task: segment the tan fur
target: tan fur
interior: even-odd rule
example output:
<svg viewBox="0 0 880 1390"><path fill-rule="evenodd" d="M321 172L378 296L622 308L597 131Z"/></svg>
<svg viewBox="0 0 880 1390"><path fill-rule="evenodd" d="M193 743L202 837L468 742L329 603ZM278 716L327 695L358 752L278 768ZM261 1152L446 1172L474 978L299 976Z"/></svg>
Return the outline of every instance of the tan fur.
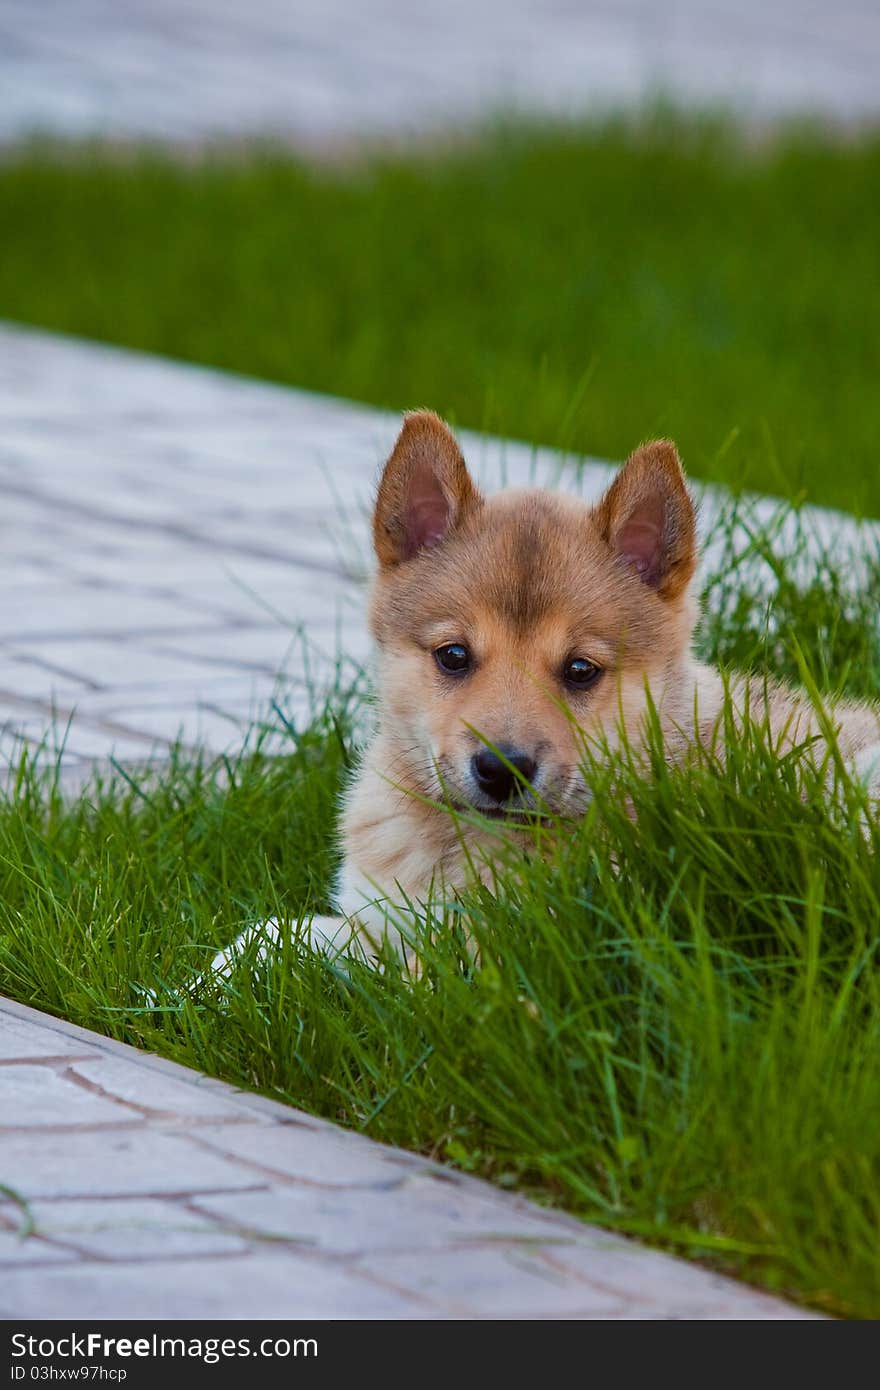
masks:
<svg viewBox="0 0 880 1390"><path fill-rule="evenodd" d="M423 411L407 417L379 488L373 527L379 566L371 597L370 620L379 653L379 712L376 733L345 799L341 826L345 857L339 908L361 923L381 920L364 902L418 900L465 885L475 866L485 874L502 830L459 823L437 801L472 810L467 768L471 757L485 742L521 746L538 759L537 800L561 812L581 812L590 796L579 769L577 727L615 741L622 729L638 745L649 690L671 749L692 739L717 740L724 685L718 673L697 663L690 649L697 608L691 585L697 561L695 517L674 444L661 440L636 450L597 507L543 491L509 491L484 500L473 485L451 433L435 415ZM734 687L737 704L768 724L781 749L822 733L807 697L779 685L741 681ZM880 716L871 707L842 702L834 710L841 752L851 760L880 741ZM579 693L561 685L560 668L572 656L587 657L605 670L597 686ZM467 644L476 667L465 679L451 679L439 670L433 652L451 641ZM519 805L535 805L536 797L524 792Z"/></svg>

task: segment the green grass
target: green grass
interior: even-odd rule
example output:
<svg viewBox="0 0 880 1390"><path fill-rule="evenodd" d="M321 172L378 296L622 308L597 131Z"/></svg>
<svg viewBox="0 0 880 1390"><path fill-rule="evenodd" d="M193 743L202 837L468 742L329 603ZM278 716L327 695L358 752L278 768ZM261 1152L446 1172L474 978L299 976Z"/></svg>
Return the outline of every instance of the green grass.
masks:
<svg viewBox="0 0 880 1390"><path fill-rule="evenodd" d="M647 435L672 434L693 473L880 515L880 391L880 136L874 131L839 138L801 127L757 142L727 123L658 114L568 128L498 128L445 148L373 157L320 168L279 151L221 152L179 160L148 153L29 147L6 154L0 164L0 316L400 408L430 404L461 424L616 459Z"/></svg>
<svg viewBox="0 0 880 1390"><path fill-rule="evenodd" d="M671 772L657 750L651 779L627 761L594 773L595 805L580 827L565 829L547 858L513 859L500 871L494 895L475 891L466 902L468 928L480 947L479 969L468 960L457 918L417 925L426 969L418 981L353 965L349 976L292 942L280 958L182 1001L175 991L246 924L275 913L288 921L325 906L333 859L334 800L352 754L350 733L362 697L337 695L306 729L287 729L287 755L270 757L260 731L238 759L214 763L181 758L148 777L94 783L79 798L63 799L52 771L25 759L0 809L0 990L45 1009L441 1159L841 1315L880 1315L880 981L876 970L880 912L880 824L845 778L830 798L820 776L791 756L778 760L757 732L735 747L726 772L707 754L685 771ZM795 582L800 542L789 541L785 564L769 556L767 535L759 533L735 564L722 548L717 578L709 580L701 650L756 671L812 671L820 688L880 695L880 554L870 555L858 590L847 588L848 558L827 556Z"/></svg>

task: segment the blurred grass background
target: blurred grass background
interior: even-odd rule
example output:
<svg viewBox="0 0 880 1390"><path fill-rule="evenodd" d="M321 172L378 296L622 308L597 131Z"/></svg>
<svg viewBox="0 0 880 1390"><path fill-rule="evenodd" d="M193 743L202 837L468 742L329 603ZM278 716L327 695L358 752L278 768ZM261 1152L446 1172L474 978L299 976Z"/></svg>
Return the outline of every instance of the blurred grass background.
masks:
<svg viewBox="0 0 880 1390"><path fill-rule="evenodd" d="M0 161L0 316L400 409L429 404L460 424L615 459L648 435L674 435L691 473L880 516L880 336L880 134L839 136L800 126L755 139L726 122L655 112L648 116L567 127L496 126L455 143L315 165L281 149L258 148L179 155L74 145L17 147Z"/></svg>

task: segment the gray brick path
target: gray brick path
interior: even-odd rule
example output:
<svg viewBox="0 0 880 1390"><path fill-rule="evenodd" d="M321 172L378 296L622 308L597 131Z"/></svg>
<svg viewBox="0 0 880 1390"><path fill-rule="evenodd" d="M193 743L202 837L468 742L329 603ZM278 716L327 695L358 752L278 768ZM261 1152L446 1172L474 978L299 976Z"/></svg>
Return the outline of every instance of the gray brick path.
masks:
<svg viewBox="0 0 880 1390"><path fill-rule="evenodd" d="M0 1192L0 1317L277 1318L802 1318L810 1315L766 1295L558 1214L412 1155L395 1151L280 1104L249 1094L0 998L0 1182L17 1200Z"/></svg>
<svg viewBox="0 0 880 1390"><path fill-rule="evenodd" d="M880 9L873 0L840 0L834 7L814 0L783 0L773 5L737 0L452 0L438 6L412 5L403 0L252 0L55 0L0 0L0 140L43 129L74 136L148 137L176 141L272 133L321 147L367 136L401 135L462 122L503 107L565 114L639 99L661 88L688 102L733 102L748 116L763 118L789 112L818 111L846 121L876 117L880 104L876 57L880 51Z"/></svg>

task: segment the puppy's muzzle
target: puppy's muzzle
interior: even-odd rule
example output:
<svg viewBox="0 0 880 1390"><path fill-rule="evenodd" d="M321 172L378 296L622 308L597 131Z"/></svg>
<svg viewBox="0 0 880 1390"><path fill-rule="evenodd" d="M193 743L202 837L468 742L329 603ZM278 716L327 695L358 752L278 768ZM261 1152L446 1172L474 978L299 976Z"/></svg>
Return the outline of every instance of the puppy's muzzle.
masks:
<svg viewBox="0 0 880 1390"><path fill-rule="evenodd" d="M474 754L471 760L471 771L476 786L480 793L500 807L509 801L523 782L530 783L534 778L537 768L536 760L512 745L498 745L497 751L487 747Z"/></svg>

